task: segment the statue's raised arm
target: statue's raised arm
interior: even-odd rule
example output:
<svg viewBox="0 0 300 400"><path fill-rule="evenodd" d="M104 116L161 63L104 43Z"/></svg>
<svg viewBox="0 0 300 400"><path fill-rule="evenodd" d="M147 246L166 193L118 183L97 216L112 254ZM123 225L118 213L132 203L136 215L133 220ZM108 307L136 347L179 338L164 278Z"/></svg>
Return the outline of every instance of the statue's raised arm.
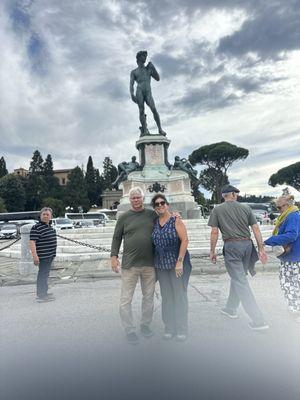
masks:
<svg viewBox="0 0 300 400"><path fill-rule="evenodd" d="M160 135L166 135L161 126L160 118L155 105L151 90L151 77L158 81L160 80L160 76L151 61L145 67L145 63L147 58L147 51L139 51L136 56L138 67L131 72L130 77L130 90L131 100L138 104L139 110L139 115L141 126L141 136L150 134L147 128L145 109L145 103L148 105L152 112ZM136 92L134 90L135 81L137 85Z"/></svg>

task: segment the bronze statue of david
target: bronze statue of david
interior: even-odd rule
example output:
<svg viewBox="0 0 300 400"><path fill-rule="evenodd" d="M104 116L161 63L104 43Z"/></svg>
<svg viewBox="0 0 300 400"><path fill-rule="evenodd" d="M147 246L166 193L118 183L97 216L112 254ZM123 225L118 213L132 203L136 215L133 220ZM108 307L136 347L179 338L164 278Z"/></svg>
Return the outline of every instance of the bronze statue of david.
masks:
<svg viewBox="0 0 300 400"><path fill-rule="evenodd" d="M147 125L145 111L145 102L151 110L158 129L159 134L165 136L166 134L162 129L159 115L156 108L152 95L151 88L151 77L158 81L161 79L154 65L150 61L145 67L145 63L147 58L147 51L139 51L136 56L138 67L131 72L130 77L130 92L132 100L138 105L139 109L139 115L141 126L141 136L148 135L150 134L147 128ZM137 84L136 93L134 93L134 85L135 81Z"/></svg>

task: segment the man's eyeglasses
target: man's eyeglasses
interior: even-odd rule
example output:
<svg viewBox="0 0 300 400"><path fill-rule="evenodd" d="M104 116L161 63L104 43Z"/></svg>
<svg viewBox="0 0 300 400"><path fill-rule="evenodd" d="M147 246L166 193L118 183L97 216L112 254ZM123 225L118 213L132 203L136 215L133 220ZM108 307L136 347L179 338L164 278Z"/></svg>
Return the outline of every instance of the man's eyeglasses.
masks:
<svg viewBox="0 0 300 400"><path fill-rule="evenodd" d="M165 201L160 201L162 202L155 202L154 205L156 207L164 206L166 203Z"/></svg>

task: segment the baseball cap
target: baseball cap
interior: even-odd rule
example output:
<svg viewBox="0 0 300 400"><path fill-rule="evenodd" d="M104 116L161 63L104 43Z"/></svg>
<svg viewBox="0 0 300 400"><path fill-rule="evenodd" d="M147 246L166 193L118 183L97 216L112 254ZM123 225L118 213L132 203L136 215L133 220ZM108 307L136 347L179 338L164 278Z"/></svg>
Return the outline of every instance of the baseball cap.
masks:
<svg viewBox="0 0 300 400"><path fill-rule="evenodd" d="M238 193L241 191L235 187L231 185L226 185L222 187L221 192L223 194L233 192Z"/></svg>

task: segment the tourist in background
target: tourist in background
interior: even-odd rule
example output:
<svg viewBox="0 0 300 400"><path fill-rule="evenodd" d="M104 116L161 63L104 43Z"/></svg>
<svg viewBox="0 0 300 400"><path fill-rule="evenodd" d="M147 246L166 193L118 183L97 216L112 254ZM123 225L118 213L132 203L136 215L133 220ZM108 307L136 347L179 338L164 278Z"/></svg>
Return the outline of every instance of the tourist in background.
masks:
<svg viewBox="0 0 300 400"><path fill-rule="evenodd" d="M188 244L188 238L186 228L182 220L171 214L169 210L169 204L166 198L163 194L156 194L151 201L152 205L159 218L155 221L152 234L152 238L154 246L154 264L159 282L162 300L162 317L165 327L164 339L171 339L175 336L177 340L183 341L187 338L188 320L188 306L187 289L191 268L189 254L187 250Z"/></svg>
<svg viewBox="0 0 300 400"><path fill-rule="evenodd" d="M254 330L264 330L269 328L265 321L262 313L257 304L254 296L248 282L247 276L248 270L253 276L255 262L260 259L262 263L266 263L267 259L260 230L251 208L247 205L237 202L237 198L239 190L233 186L229 185L225 185L221 191L222 196L225 201L214 208L208 222L211 227L210 252L210 259L215 264L217 259L215 251L220 229L224 243L224 247L223 251L225 264L228 273L231 279L229 296L225 308L221 309L221 313L230 318L237 318L237 309L241 301L243 307L252 320L249 324L249 327ZM257 243L259 257L251 239L251 235L249 227L250 225Z"/></svg>
<svg viewBox="0 0 300 400"><path fill-rule="evenodd" d="M40 221L31 228L29 244L34 264L38 267L37 286L37 302L47 302L55 300L54 296L50 293L48 293L48 279L51 266L56 255L57 241L55 230L51 227L50 222L52 218L52 209L48 207L43 207L40 212Z"/></svg>
<svg viewBox="0 0 300 400"><path fill-rule="evenodd" d="M295 318L297 322L300 322L300 237L300 213L298 207L294 205L294 197L290 195L279 197L276 201L276 205L281 215L277 218L272 236L265 241L265 244L271 246L283 246L284 252L278 257L280 261L280 273L279 275L281 288L287 301L289 310Z"/></svg>

